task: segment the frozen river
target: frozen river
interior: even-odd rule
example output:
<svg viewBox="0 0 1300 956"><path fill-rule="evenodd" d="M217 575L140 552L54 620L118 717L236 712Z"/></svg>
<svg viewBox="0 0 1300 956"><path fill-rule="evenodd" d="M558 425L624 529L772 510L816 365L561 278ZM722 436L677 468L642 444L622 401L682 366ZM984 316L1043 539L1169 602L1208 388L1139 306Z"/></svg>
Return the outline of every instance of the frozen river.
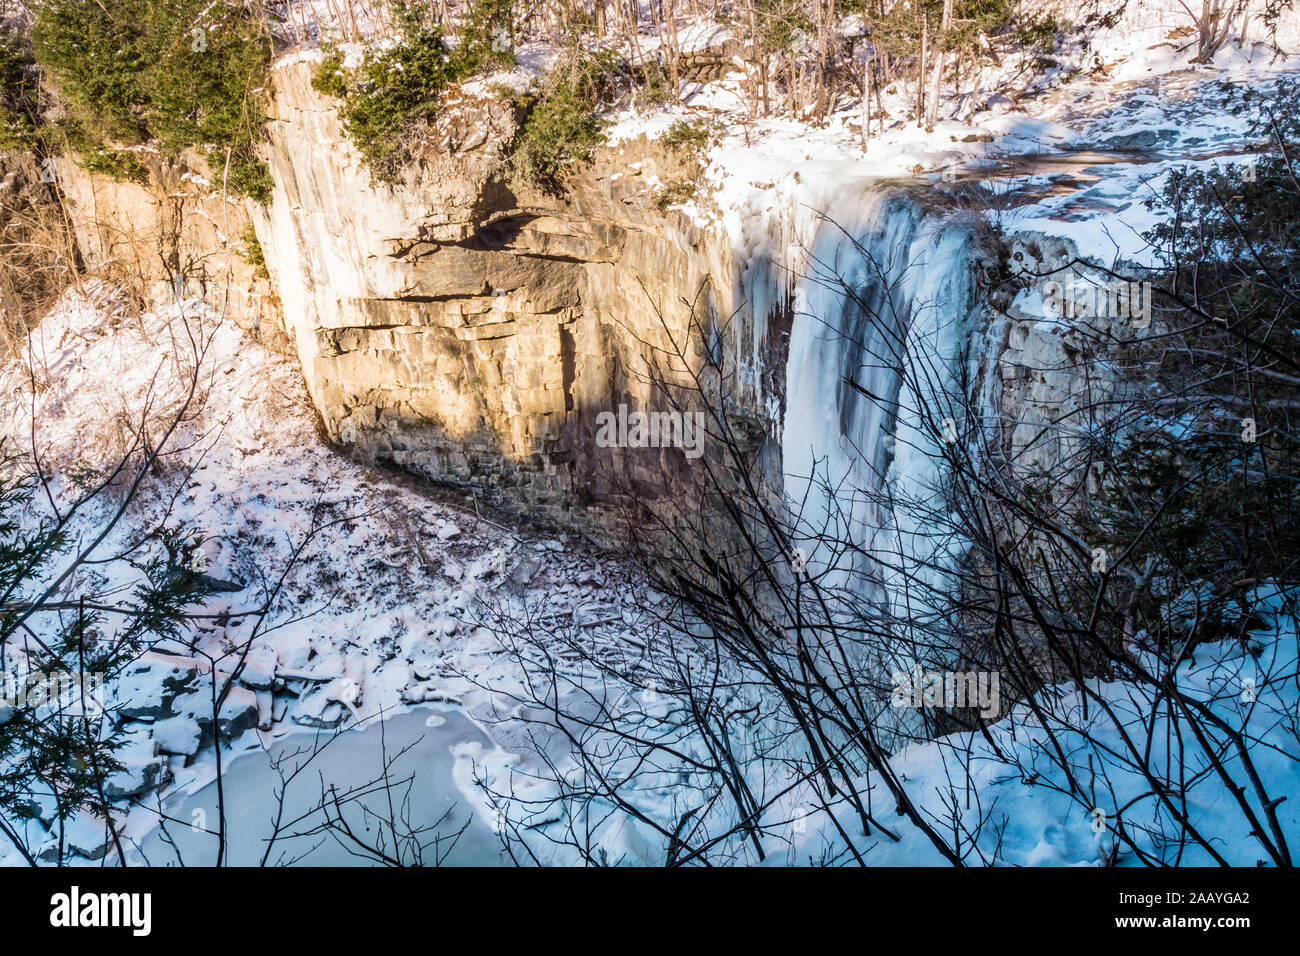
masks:
<svg viewBox="0 0 1300 956"><path fill-rule="evenodd" d="M476 743L490 751L492 742L460 710L417 708L360 730L291 732L275 740L268 749L236 755L223 773L227 842L224 865L241 866L297 864L329 866L378 864L396 859L408 865L507 865L497 835L475 815L453 782L454 747ZM192 793L175 793L163 803L171 822L147 835L140 848L152 865L214 865L218 850L217 784L211 782ZM390 764L387 790L382 784L385 756ZM283 809L277 796L283 790Z"/></svg>

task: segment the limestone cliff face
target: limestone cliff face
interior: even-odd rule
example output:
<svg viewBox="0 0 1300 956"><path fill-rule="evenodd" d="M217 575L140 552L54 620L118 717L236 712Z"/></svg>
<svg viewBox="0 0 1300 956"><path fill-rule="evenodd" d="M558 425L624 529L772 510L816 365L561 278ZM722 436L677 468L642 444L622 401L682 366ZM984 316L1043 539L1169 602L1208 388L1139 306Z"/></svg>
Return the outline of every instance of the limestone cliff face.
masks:
<svg viewBox="0 0 1300 956"><path fill-rule="evenodd" d="M697 366L702 333L735 311L729 247L678 213L659 210L654 177L672 175L674 159L643 140L605 148L560 199L537 191L513 191L493 176L515 126L510 106L495 98L458 94L445 103L417 162L396 187L374 182L340 128L335 102L313 91L309 63L277 68L270 158L276 186L271 204L256 222L312 397L332 438L436 480L476 487L496 502L545 521L607 531L626 491L646 481L662 487L689 466L680 449L602 449L595 443L596 415L626 405L633 411L662 407L663 395L646 378L656 365L673 381ZM742 387L731 396L735 414L762 432L755 389Z"/></svg>
<svg viewBox="0 0 1300 956"><path fill-rule="evenodd" d="M255 337L274 348L287 349L278 295L268 276L252 264L243 236L250 221L249 203L222 194L219 179L195 154L178 163L169 163L146 151L137 156L148 172L147 182L123 182L86 172L75 160L65 157L57 161L57 183L84 265L91 273L114 279L148 305L173 303L178 293L186 298L202 297Z"/></svg>

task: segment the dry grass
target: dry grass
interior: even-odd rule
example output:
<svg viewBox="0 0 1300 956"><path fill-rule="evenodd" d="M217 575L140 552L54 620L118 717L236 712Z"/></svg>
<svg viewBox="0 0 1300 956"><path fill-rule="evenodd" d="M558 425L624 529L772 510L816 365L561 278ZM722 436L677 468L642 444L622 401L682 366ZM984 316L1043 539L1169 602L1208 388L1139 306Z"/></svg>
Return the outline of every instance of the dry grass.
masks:
<svg viewBox="0 0 1300 956"><path fill-rule="evenodd" d="M31 157L0 152L0 361L25 349L27 334L67 288L77 280L78 256L74 239L52 186L41 181L40 171Z"/></svg>

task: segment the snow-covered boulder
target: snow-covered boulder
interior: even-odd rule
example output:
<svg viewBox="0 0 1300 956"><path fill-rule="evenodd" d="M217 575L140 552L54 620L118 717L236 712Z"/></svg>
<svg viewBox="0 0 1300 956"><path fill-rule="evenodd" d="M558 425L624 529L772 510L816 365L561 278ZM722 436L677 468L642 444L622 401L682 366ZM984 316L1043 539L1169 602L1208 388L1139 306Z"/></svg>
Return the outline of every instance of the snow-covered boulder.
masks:
<svg viewBox="0 0 1300 956"><path fill-rule="evenodd" d="M244 666L239 676L240 682L247 687L257 690L269 690L273 684L277 662L276 650L268 646L262 645L250 649L244 660Z"/></svg>
<svg viewBox="0 0 1300 956"><path fill-rule="evenodd" d="M156 721L152 727L152 735L161 753L193 757L198 751L202 734L198 721L192 716L179 716Z"/></svg>
<svg viewBox="0 0 1300 956"><path fill-rule="evenodd" d="M172 715L174 703L178 696L189 692L196 686L203 668L203 663L195 659L149 652L144 654L135 662L127 666L115 681L114 702L117 712L126 717L138 720L155 720Z"/></svg>
<svg viewBox="0 0 1300 956"><path fill-rule="evenodd" d="M422 637L410 642L406 646L406 655L411 664L413 673L418 680L428 680L439 672L443 654L439 643L431 637Z"/></svg>
<svg viewBox="0 0 1300 956"><path fill-rule="evenodd" d="M254 691L233 685L218 710L216 734L214 734L210 691L202 690L177 699L175 706L180 715L193 718L200 729L201 735L199 749L203 749L212 744L217 734L223 742L229 742L246 731L255 728L258 722L258 705Z"/></svg>
<svg viewBox="0 0 1300 956"><path fill-rule="evenodd" d="M100 860L108 853L113 844L113 838L106 820L87 811L79 811L68 818L64 825L64 841L67 854L82 856L90 860ZM37 850L37 858L43 862L60 863L58 834L56 830L53 838ZM121 821L114 821L114 827L120 829Z"/></svg>
<svg viewBox="0 0 1300 956"><path fill-rule="evenodd" d="M325 692L323 688L318 688L299 699L293 707L291 720L304 726L320 729L333 729L345 721L350 715L348 709Z"/></svg>
<svg viewBox="0 0 1300 956"><path fill-rule="evenodd" d="M123 759L119 756L124 768L108 776L104 783L105 796L110 800L122 800L148 793L165 783L168 775L168 768L165 757L155 756L145 759Z"/></svg>
<svg viewBox="0 0 1300 956"><path fill-rule="evenodd" d="M296 629L287 629L273 632L269 642L277 657L277 668L293 671L300 671L307 668L311 659L313 650L310 636L305 631Z"/></svg>

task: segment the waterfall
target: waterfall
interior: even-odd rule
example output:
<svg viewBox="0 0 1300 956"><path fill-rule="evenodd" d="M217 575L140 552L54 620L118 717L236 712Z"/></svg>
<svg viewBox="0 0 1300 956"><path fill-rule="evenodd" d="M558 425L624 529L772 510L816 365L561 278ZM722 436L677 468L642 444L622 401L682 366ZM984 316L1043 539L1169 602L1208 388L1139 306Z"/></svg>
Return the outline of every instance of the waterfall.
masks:
<svg viewBox="0 0 1300 956"><path fill-rule="evenodd" d="M941 610L932 595L943 592L943 569L954 545L910 501L941 509L945 476L940 442L953 438L962 418L957 400L975 303L969 232L935 214L928 214L907 194L879 192L834 204L815 234L793 292L795 310L787 366L787 403L781 442L786 499L796 514L809 569L832 586L847 587L870 606L925 629ZM851 543L851 554L834 554L827 540Z"/></svg>

